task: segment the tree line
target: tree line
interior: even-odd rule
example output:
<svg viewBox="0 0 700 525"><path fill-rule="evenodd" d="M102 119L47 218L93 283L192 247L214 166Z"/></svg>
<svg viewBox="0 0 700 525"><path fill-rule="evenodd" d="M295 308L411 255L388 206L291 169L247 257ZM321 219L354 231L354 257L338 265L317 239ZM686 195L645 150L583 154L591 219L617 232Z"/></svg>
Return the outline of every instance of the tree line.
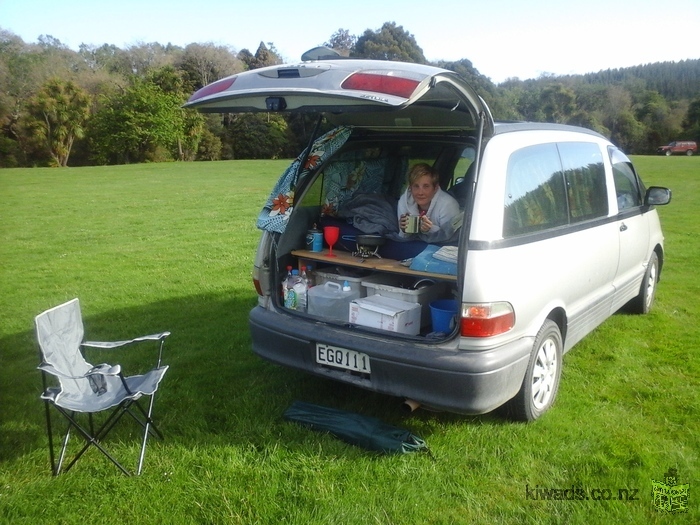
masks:
<svg viewBox="0 0 700 525"><path fill-rule="evenodd" d="M89 165L149 162L292 157L302 148L313 126L308 116L274 114L236 115L201 114L181 107L194 91L218 79L240 72L283 62L273 43L261 43L255 52L209 43L193 43L184 47L140 42L123 49L109 44L97 46L82 44L76 52L51 36L41 36L36 43L27 43L11 32L0 28L0 167ZM524 120L576 124L599 131L629 153L648 154L674 139L700 140L700 60L650 64L573 76L544 75L536 79L511 78L497 85L483 75L466 58L458 61L441 61L431 64L460 73L483 97L497 120ZM389 21L377 30L367 30L361 35L353 35L340 28L323 44L349 57L428 63L413 35Z"/></svg>

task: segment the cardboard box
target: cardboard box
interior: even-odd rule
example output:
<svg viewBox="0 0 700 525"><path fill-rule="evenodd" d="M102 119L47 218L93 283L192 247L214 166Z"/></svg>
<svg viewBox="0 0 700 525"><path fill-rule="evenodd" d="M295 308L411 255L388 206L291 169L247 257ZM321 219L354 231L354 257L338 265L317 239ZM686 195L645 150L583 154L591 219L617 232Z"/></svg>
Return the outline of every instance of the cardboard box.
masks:
<svg viewBox="0 0 700 525"><path fill-rule="evenodd" d="M404 301L416 303L420 303L422 308L421 321L421 326L427 326L431 324L431 312L429 306L430 303L445 296L445 287L443 282L433 282L415 290L407 286L421 280L413 277L407 280L405 276L400 276L389 274L377 274L363 279L362 280L362 287L365 292L360 297L370 296L375 294ZM424 279L426 281L433 281Z"/></svg>
<svg viewBox="0 0 700 525"><path fill-rule="evenodd" d="M420 332L421 318L421 304L376 295L367 297L353 300L350 305L349 319L350 323L393 332L416 335Z"/></svg>

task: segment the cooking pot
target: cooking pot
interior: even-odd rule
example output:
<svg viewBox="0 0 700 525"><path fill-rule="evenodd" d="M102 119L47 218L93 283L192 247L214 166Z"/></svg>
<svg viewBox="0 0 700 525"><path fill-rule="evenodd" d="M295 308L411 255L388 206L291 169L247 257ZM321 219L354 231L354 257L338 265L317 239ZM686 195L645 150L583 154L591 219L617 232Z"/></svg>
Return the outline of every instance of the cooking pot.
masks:
<svg viewBox="0 0 700 525"><path fill-rule="evenodd" d="M373 248L381 246L385 244L385 238L379 235L365 234L361 234L356 236L356 242L358 246L370 247Z"/></svg>

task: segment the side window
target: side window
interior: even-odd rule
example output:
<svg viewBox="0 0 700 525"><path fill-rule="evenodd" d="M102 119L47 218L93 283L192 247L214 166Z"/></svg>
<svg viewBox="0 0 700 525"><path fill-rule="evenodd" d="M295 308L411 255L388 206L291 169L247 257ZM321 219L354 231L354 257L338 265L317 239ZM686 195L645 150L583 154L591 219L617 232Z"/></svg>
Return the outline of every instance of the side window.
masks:
<svg viewBox="0 0 700 525"><path fill-rule="evenodd" d="M475 147L469 146L463 150L456 165L448 187L452 187L459 183L463 182L465 178L470 165L474 162L476 154Z"/></svg>
<svg viewBox="0 0 700 525"><path fill-rule="evenodd" d="M504 209L504 238L542 230L568 224L567 195L559 154L555 143L532 146L516 151L510 157L507 170Z"/></svg>
<svg viewBox="0 0 700 525"><path fill-rule="evenodd" d="M561 157L567 188L569 211L571 222L574 223L608 215L608 201L603 156L598 145L593 143L559 143L558 147Z"/></svg>
<svg viewBox="0 0 700 525"><path fill-rule="evenodd" d="M643 189L640 184L630 160L619 150L615 148L610 148L609 151L613 169L613 174L619 212L632 208L642 205L642 197Z"/></svg>

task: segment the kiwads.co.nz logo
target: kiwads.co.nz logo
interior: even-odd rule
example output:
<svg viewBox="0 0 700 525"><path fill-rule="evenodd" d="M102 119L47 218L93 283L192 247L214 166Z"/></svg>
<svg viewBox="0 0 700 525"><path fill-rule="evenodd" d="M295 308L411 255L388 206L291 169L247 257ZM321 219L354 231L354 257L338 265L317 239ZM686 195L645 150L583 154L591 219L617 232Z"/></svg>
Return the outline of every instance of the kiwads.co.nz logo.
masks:
<svg viewBox="0 0 700 525"><path fill-rule="evenodd" d="M652 490L653 504L656 509L661 512L680 513L688 511L689 489L689 484L679 484L677 472L676 468L671 468L665 475L663 481L652 480Z"/></svg>

